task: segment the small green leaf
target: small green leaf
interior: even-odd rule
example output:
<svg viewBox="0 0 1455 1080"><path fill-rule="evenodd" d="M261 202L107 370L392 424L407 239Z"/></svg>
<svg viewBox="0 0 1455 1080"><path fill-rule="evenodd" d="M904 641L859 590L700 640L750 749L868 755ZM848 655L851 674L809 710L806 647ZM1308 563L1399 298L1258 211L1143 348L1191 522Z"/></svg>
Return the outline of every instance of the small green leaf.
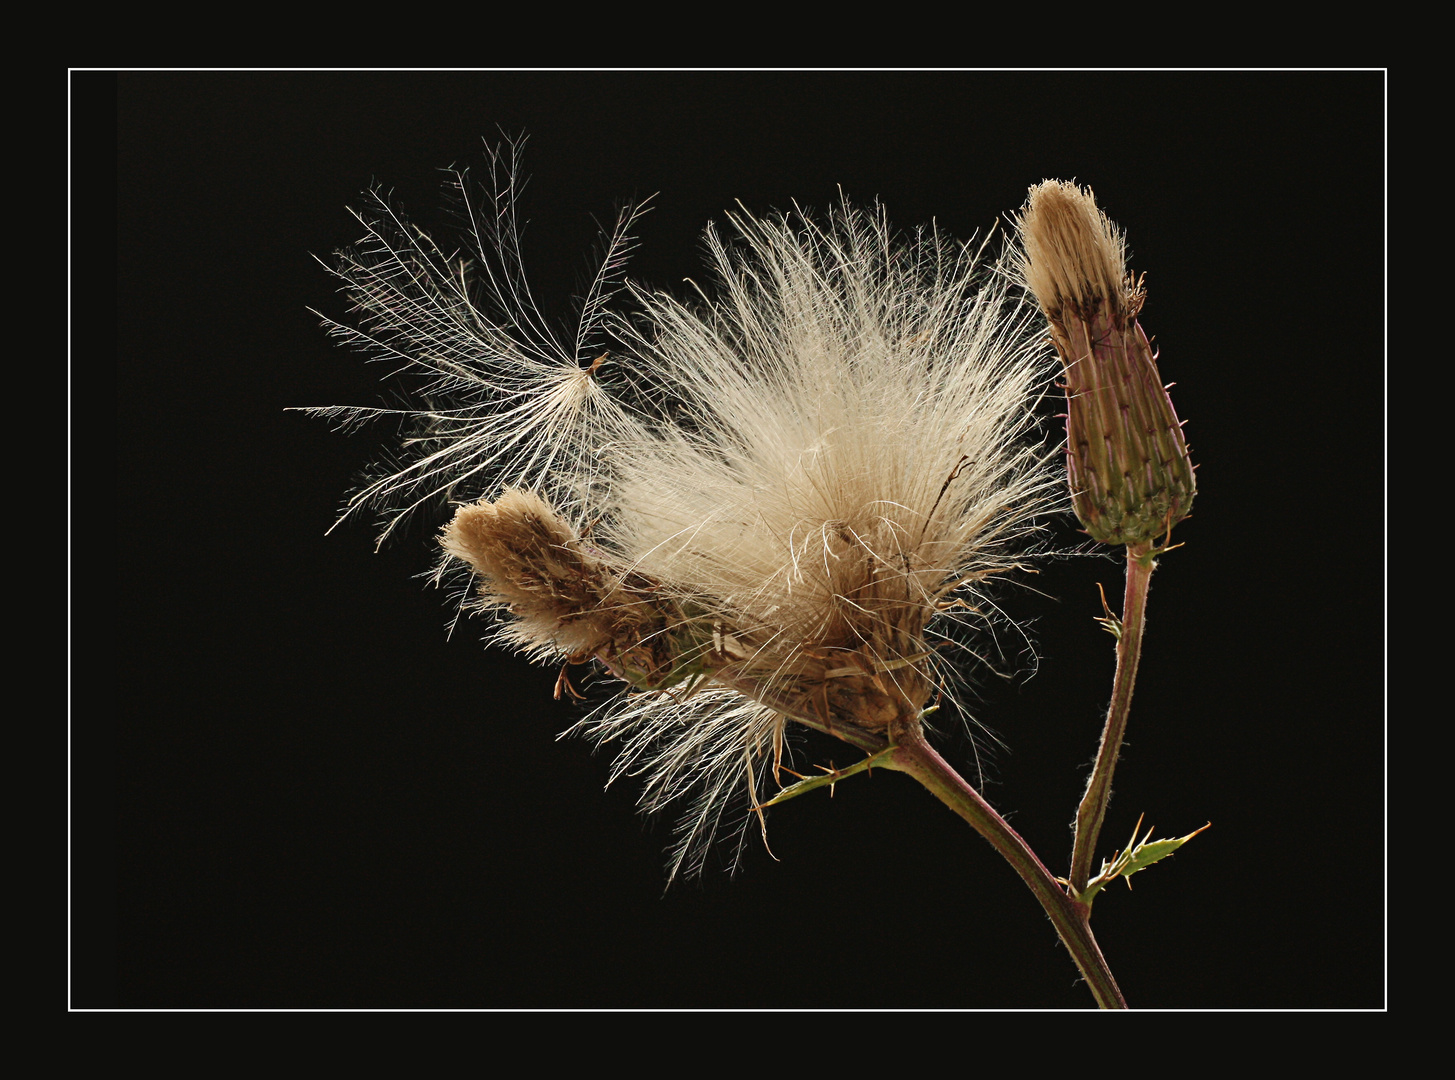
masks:
<svg viewBox="0 0 1455 1080"><path fill-rule="evenodd" d="M1201 828L1180 838L1155 841L1144 839L1130 854L1119 875L1128 879L1135 873L1170 855L1185 843L1210 826L1210 822ZM1150 838L1150 828L1148 834Z"/></svg>
<svg viewBox="0 0 1455 1080"><path fill-rule="evenodd" d="M1142 819L1140 816L1126 850L1115 852L1111 859L1104 861L1101 871L1076 898L1081 902L1089 905L1099 891L1118 877L1126 879L1129 889L1131 875L1170 855L1193 837L1210 827L1210 822L1199 829L1181 838L1151 841L1151 826L1138 842Z"/></svg>

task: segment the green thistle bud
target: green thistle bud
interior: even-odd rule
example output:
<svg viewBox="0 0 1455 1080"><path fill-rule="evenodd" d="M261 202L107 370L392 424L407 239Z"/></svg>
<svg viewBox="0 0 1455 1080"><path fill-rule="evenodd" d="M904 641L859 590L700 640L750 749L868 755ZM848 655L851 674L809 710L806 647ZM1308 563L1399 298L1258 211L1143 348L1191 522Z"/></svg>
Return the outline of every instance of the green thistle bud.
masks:
<svg viewBox="0 0 1455 1080"><path fill-rule="evenodd" d="M1127 272L1124 235L1096 206L1092 192L1062 181L1047 181L1033 188L1017 223L1022 243L1021 272L1050 322L1053 340L1063 365L1068 402L1067 425L1068 477L1078 518L1091 536L1104 544L1150 545L1190 512L1196 481L1181 426L1157 370L1156 355L1136 318L1146 294Z"/></svg>

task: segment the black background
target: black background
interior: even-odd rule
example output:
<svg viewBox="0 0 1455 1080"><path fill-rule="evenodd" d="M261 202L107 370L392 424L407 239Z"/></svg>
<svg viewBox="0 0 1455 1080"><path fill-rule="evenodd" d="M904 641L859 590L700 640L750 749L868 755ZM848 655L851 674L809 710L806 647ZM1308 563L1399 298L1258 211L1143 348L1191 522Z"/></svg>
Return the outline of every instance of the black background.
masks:
<svg viewBox="0 0 1455 1080"><path fill-rule="evenodd" d="M1091 998L1034 899L984 842L904 776L880 771L777 809L770 819L774 860L754 841L736 878L717 870L662 892L671 821L642 820L629 782L602 793L610 757L559 735L577 713L550 698L555 673L479 647L480 624L446 635L446 597L423 586L436 519L375 554L367 522L327 530L352 479L389 441L384 427L345 437L288 406L379 403L378 368L330 344L307 308L343 315L332 281L314 260L358 238L346 208L375 181L420 225L442 227L439 167L479 163L483 139L526 132L527 267L543 307L562 315L589 266L596 226L624 199L657 193L632 274L669 289L700 273L700 229L738 200L755 212L880 198L900 228L931 221L957 237L990 227L1044 177L1079 178L1128 232L1134 270L1148 273L1145 315L1200 469L1197 506L1152 584L1148 645L1102 851L1122 843L1140 813L1165 836L1214 825L1179 854L1098 900L1094 929L1130 1003L1142 1007L1381 1007L1384 1002L1383 523L1384 75L1377 73L145 73L73 76L73 341L73 1006L1090 1007ZM1031 623L1042 661L1036 677L983 685L975 713L1007 746L982 759L984 792L1054 869L1065 871L1071 819L1111 686L1112 642L1095 624L1098 581L1118 593L1119 564L1084 557L1047 565L1034 586L1002 595L1007 612ZM109 448L110 396L93 394L112 332L105 260L113 166L116 196L116 444ZM115 455L117 595L106 596L104 499ZM940 749L976 778L970 740L949 735ZM811 743L807 760L852 760L848 747Z"/></svg>

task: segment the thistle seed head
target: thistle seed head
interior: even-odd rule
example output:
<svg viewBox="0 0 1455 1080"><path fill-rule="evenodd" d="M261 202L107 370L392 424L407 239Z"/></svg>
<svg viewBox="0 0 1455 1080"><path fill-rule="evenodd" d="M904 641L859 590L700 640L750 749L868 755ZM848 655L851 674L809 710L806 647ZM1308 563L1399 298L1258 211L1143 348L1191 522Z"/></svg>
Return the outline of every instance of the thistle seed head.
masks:
<svg viewBox="0 0 1455 1080"><path fill-rule="evenodd" d="M986 579L1019 566L1044 514L1056 508L1058 482L1036 434L1035 406L1047 377L1037 313L977 262L978 251L926 229L907 238L891 232L883 212L842 205L823 217L729 215L732 239L707 232L712 283L691 302L633 287L618 277L634 213L622 215L570 341L552 339L518 275L513 171L494 158L495 197L473 201L472 274L383 206L360 249L342 256L337 271L359 315L359 329L330 323L333 333L410 363L427 387L403 461L374 480L353 505L380 504L392 524L437 496L463 502L441 538L447 566L466 567L478 578L479 604L502 616L501 639L540 658L597 661L637 690L590 714L575 730L620 747L613 774L643 777L645 808L689 801L672 868L697 869L733 792L755 792L783 748L784 719L883 738L913 724L936 694L952 691L965 650L954 623L983 627L996 608L983 598Z"/></svg>

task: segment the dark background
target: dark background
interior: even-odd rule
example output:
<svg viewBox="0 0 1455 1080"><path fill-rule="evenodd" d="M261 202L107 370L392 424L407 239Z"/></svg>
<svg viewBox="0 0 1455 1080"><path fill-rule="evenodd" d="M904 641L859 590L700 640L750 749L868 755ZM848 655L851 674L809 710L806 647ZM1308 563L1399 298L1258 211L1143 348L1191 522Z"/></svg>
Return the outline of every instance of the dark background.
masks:
<svg viewBox="0 0 1455 1080"><path fill-rule="evenodd" d="M657 193L632 274L663 288L700 275L700 229L738 200L754 211L880 198L901 228L931 221L957 237L988 228L1044 177L1079 178L1128 232L1134 270L1148 272L1145 315L1201 471L1196 509L1153 582L1148 642L1102 853L1123 842L1141 812L1162 836L1214 825L1181 853L1099 899L1093 927L1130 1003L1142 1007L1382 1007L1384 1000L1383 406L1384 80L1382 73L594 73L73 75L73 528L73 1006L1090 1007L1091 998L1034 899L984 842L907 778L880 770L771 813L772 858L753 840L736 878L717 869L662 894L671 820L642 820L629 782L602 793L610 756L558 735L577 712L550 699L555 673L480 648L478 623L445 637L446 597L417 578L432 562L433 517L376 555L367 521L326 532L353 477L389 442L384 426L346 437L288 406L379 403L378 368L330 344L307 308L343 315L332 281L314 260L358 238L346 207L377 181L416 222L444 234L439 167L479 162L482 140L526 132L527 267L543 307L562 316L588 267L596 228L623 199ZM975 714L1007 744L985 758L982 789L1054 869L1065 871L1071 819L1111 686L1112 642L1095 624L1098 582L1119 593L1120 565L1084 557L1047 565L1034 586L1004 593L1006 611L1031 623L1042 660L1036 677L983 685ZM114 454L119 580L105 597L105 489ZM117 272L114 329L105 261L114 180ZM976 778L970 740L950 735L941 750ZM115 335L115 447L103 367ZM807 743L805 760L852 760L844 745Z"/></svg>

